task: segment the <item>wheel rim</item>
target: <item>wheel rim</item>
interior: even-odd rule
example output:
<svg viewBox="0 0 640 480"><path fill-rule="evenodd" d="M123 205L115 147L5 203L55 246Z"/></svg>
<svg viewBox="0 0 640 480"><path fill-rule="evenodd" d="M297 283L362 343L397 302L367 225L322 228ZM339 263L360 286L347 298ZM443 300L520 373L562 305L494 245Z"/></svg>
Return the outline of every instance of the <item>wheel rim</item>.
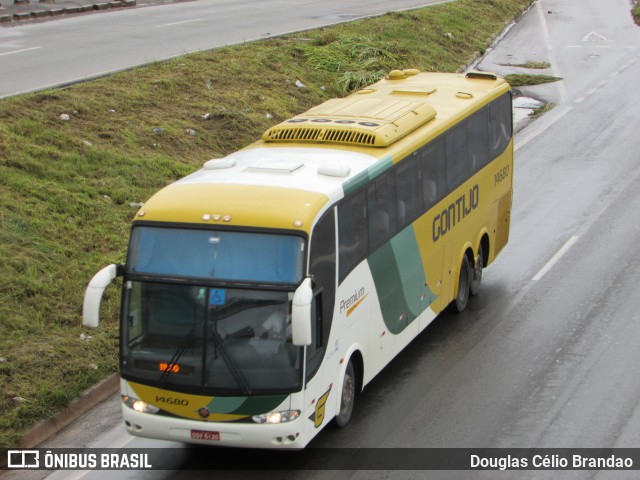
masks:
<svg viewBox="0 0 640 480"><path fill-rule="evenodd" d="M458 313L466 309L467 304L471 293L472 269L467 257L464 255L460 270L458 284L458 288L455 300L455 307Z"/></svg>
<svg viewBox="0 0 640 480"><path fill-rule="evenodd" d="M356 387L355 372L352 363L349 362L346 370L340 395L340 405L338 413L336 416L336 424L340 427L346 426L351 417L355 401Z"/></svg>
<svg viewBox="0 0 640 480"><path fill-rule="evenodd" d="M344 381L342 392L341 405L340 414L343 415L348 413L352 408L354 400L355 394L355 390L353 377L350 375L346 375Z"/></svg>
<svg viewBox="0 0 640 480"><path fill-rule="evenodd" d="M458 297L461 304L465 304L469 293L469 278L468 271L464 267L460 274L459 284Z"/></svg>

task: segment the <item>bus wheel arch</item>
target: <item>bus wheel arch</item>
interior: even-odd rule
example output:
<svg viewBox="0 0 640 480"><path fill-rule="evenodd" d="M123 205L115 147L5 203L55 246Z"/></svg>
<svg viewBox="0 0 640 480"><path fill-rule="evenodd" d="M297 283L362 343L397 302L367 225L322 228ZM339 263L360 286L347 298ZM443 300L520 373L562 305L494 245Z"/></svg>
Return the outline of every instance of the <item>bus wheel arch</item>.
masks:
<svg viewBox="0 0 640 480"><path fill-rule="evenodd" d="M338 393L336 404L336 415L334 421L335 425L341 428L347 425L353 413L356 398L362 389L363 367L363 360L360 353L357 349L352 354L347 362Z"/></svg>

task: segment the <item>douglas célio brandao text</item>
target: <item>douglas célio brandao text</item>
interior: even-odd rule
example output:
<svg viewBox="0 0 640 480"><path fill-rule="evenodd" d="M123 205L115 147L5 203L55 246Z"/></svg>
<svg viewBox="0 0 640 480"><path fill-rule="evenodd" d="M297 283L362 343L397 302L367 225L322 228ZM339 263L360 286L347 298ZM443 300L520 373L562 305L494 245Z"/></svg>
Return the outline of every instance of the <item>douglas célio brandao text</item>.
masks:
<svg viewBox="0 0 640 480"><path fill-rule="evenodd" d="M631 469L635 466L633 458L628 458L617 456L614 454L600 457L594 456L591 457L578 454L565 455L551 454L537 454L529 456L516 456L512 455L485 457L476 454L470 455L470 469L477 469L501 470L516 469L627 469Z"/></svg>

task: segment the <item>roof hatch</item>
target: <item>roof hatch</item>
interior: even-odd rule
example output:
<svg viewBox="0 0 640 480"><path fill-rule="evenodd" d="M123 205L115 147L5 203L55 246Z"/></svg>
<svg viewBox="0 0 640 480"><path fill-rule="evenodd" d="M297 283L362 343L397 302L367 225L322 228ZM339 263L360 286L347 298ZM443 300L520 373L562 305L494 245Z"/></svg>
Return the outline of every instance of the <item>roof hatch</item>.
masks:
<svg viewBox="0 0 640 480"><path fill-rule="evenodd" d="M277 160L271 159L263 159L250 166L245 169L246 171L291 174L303 167L303 163L296 161Z"/></svg>

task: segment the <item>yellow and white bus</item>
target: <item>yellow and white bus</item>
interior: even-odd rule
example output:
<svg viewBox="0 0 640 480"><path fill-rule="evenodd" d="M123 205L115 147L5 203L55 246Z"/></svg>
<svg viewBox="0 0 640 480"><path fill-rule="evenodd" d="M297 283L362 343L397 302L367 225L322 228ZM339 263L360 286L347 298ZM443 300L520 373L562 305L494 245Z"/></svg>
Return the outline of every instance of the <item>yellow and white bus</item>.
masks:
<svg viewBox="0 0 640 480"><path fill-rule="evenodd" d="M200 170L158 191L135 215L125 264L105 267L91 281L85 295L83 324L97 327L101 295L115 277L123 276L120 361L123 420L129 433L143 437L223 446L302 449L330 421L342 427L350 420L356 394L447 306L462 311L480 286L483 268L491 263L508 241L512 190L513 156L511 91L507 82L488 73L444 74L395 69L384 79L347 97L330 100L268 130L259 141L224 158L207 161Z"/></svg>

